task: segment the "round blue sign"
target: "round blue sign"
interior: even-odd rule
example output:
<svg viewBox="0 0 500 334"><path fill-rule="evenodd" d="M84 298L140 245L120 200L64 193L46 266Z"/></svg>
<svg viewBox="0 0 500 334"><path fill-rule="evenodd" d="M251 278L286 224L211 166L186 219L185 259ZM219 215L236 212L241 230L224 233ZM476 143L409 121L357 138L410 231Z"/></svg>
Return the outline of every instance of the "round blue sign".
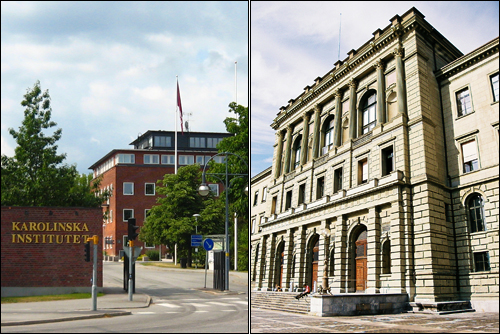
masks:
<svg viewBox="0 0 500 334"><path fill-rule="evenodd" d="M214 243L212 239L211 239L208 238L203 241L203 246L206 251L209 251L213 249L214 245Z"/></svg>

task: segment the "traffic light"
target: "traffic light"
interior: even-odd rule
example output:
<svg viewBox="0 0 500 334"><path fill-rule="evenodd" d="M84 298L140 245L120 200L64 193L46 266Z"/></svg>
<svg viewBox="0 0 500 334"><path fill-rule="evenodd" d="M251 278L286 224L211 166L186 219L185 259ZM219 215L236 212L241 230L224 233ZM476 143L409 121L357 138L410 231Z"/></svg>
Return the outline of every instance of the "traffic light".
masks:
<svg viewBox="0 0 500 334"><path fill-rule="evenodd" d="M90 262L90 243L88 240L85 244L85 260L86 262Z"/></svg>
<svg viewBox="0 0 500 334"><path fill-rule="evenodd" d="M134 218L129 218L128 221L128 240L131 241L136 239L139 234L135 232L140 227L135 225L136 221L136 219Z"/></svg>

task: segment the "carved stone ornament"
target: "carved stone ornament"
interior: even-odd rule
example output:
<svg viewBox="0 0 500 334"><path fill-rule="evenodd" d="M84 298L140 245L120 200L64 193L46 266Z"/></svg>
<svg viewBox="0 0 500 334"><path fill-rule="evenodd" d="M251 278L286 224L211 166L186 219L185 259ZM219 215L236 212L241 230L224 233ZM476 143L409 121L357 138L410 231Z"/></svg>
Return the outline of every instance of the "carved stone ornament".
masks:
<svg viewBox="0 0 500 334"><path fill-rule="evenodd" d="M398 57L403 57L404 55L404 48L400 46L399 45L396 49L395 47L393 54Z"/></svg>

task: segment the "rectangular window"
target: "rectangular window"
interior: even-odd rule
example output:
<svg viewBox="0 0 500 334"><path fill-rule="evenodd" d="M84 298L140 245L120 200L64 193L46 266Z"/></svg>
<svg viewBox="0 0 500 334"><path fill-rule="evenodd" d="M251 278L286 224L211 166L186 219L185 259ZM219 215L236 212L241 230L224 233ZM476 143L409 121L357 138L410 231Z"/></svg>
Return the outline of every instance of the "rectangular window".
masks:
<svg viewBox="0 0 500 334"><path fill-rule="evenodd" d="M489 252L487 251L485 252L480 252L474 253L474 270L475 272L486 271L490 271L490 265Z"/></svg>
<svg viewBox="0 0 500 334"><path fill-rule="evenodd" d="M155 136L154 139L154 146L157 147L171 147L171 140L170 136Z"/></svg>
<svg viewBox="0 0 500 334"><path fill-rule="evenodd" d="M368 181L368 167L367 158L364 159L359 161L358 164L358 185L360 184L367 183Z"/></svg>
<svg viewBox="0 0 500 334"><path fill-rule="evenodd" d="M258 190L254 193L254 197L253 206L256 206L258 201L258 196L259 192Z"/></svg>
<svg viewBox="0 0 500 334"><path fill-rule="evenodd" d="M255 226L256 228L256 219L253 219L252 222L252 228L251 233L254 234L256 229Z"/></svg>
<svg viewBox="0 0 500 334"><path fill-rule="evenodd" d="M479 169L477 151L477 146L475 140L470 141L462 144L462 150L464 174L465 173Z"/></svg>
<svg viewBox="0 0 500 334"><path fill-rule="evenodd" d="M465 88L456 93L457 107L458 117L463 116L468 114L472 111L470 95L469 90L468 88Z"/></svg>
<svg viewBox="0 0 500 334"><path fill-rule="evenodd" d="M155 195L155 183L145 183L145 195Z"/></svg>
<svg viewBox="0 0 500 334"><path fill-rule="evenodd" d="M223 138L207 138L207 148L216 148L219 142L222 141Z"/></svg>
<svg viewBox="0 0 500 334"><path fill-rule="evenodd" d="M117 155L118 159L117 163L127 163L134 164L135 162L135 155L133 154L119 154Z"/></svg>
<svg viewBox="0 0 500 334"><path fill-rule="evenodd" d="M179 158L179 165L190 165L194 164L194 156L182 155L180 155Z"/></svg>
<svg viewBox="0 0 500 334"><path fill-rule="evenodd" d="M208 184L208 188L209 187L212 194L217 197L218 195L219 197L219 185L217 184Z"/></svg>
<svg viewBox="0 0 500 334"><path fill-rule="evenodd" d="M145 154L144 157L144 164L159 164L159 155L155 154Z"/></svg>
<svg viewBox="0 0 500 334"><path fill-rule="evenodd" d="M271 214L276 214L276 208L277 200L277 196L274 196L272 200Z"/></svg>
<svg viewBox="0 0 500 334"><path fill-rule="evenodd" d="M498 102L499 100L499 73L493 74L490 78L492 90L494 102Z"/></svg>
<svg viewBox="0 0 500 334"><path fill-rule="evenodd" d="M134 183L132 182L123 182L123 195L134 195Z"/></svg>
<svg viewBox="0 0 500 334"><path fill-rule="evenodd" d="M390 174L394 169L393 149L393 145L382 150L382 176L385 176Z"/></svg>
<svg viewBox="0 0 500 334"><path fill-rule="evenodd" d="M290 207L291 209L292 196L292 192L291 190L287 192L286 195L285 211L289 209Z"/></svg>
<svg viewBox="0 0 500 334"><path fill-rule="evenodd" d="M161 164L167 164L174 165L175 163L175 155L162 155L161 158Z"/></svg>
<svg viewBox="0 0 500 334"><path fill-rule="evenodd" d="M319 199L323 197L324 195L324 177L321 177L317 179L317 186L316 199Z"/></svg>
<svg viewBox="0 0 500 334"><path fill-rule="evenodd" d="M123 221L126 222L127 222L129 218L134 218L134 209L123 209Z"/></svg>
<svg viewBox="0 0 500 334"><path fill-rule="evenodd" d="M195 148L204 148L206 147L205 142L205 138L201 137L191 137L190 140L190 147Z"/></svg>
<svg viewBox="0 0 500 334"><path fill-rule="evenodd" d="M335 193L342 189L342 168L339 168L334 171L334 193Z"/></svg>
<svg viewBox="0 0 500 334"><path fill-rule="evenodd" d="M204 166L205 164L205 156L196 156L196 163L200 165L200 166Z"/></svg>
<svg viewBox="0 0 500 334"><path fill-rule="evenodd" d="M305 201L305 183L299 186L298 201L298 203L299 205L304 203Z"/></svg>
<svg viewBox="0 0 500 334"><path fill-rule="evenodd" d="M262 202L265 202L267 197L267 187L264 187L263 189L262 198Z"/></svg>

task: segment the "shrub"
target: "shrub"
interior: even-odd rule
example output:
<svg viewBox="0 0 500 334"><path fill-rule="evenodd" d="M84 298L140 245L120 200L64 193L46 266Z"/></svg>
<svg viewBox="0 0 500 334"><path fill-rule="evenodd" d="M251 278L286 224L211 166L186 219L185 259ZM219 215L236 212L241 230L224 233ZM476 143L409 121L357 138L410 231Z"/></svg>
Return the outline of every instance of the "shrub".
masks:
<svg viewBox="0 0 500 334"><path fill-rule="evenodd" d="M147 251L146 252L146 256L148 256L149 260L154 261L159 261L159 251L155 250L149 250Z"/></svg>

